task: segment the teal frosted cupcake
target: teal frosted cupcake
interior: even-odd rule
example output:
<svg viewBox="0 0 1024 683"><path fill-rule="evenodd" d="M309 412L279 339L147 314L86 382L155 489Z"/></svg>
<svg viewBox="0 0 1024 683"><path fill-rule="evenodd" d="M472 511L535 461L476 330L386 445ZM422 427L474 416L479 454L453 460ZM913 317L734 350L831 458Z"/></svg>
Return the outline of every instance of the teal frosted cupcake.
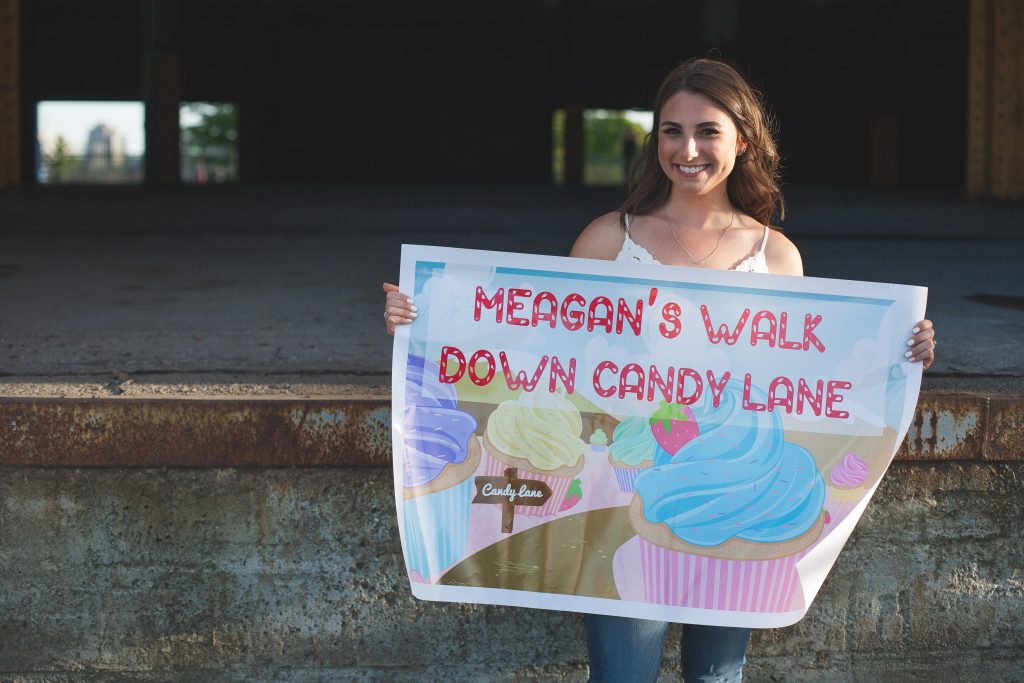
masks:
<svg viewBox="0 0 1024 683"><path fill-rule="evenodd" d="M659 446L650 427L649 418L640 416L632 416L626 418L617 425L613 433L612 443L609 448L609 460L621 491L629 493L634 492L634 480L641 471L653 465L655 456Z"/></svg>

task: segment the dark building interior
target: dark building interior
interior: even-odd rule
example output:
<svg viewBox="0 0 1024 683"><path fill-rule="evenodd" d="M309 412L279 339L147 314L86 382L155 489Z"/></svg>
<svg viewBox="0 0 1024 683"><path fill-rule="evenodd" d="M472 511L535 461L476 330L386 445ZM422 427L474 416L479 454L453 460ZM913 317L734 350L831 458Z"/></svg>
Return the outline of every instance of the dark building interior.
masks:
<svg viewBox="0 0 1024 683"><path fill-rule="evenodd" d="M72 4L61 0L29 0L20 4L21 147L33 148L35 103L44 100L144 100L147 105L147 179L161 162L160 144L172 157L177 143L170 125L160 125L161 102L203 100L239 103L242 182L297 183L546 183L551 181L552 111L564 107L572 117L587 108L650 108L661 77L688 56L719 56L740 69L762 91L777 116L787 181L791 184L965 189L968 103L968 0L795 0L779 4L748 0L689 1L527 0L508 2L381 0L370 4L320 0L97 0ZM22 154L22 178L32 183L32 154Z"/></svg>

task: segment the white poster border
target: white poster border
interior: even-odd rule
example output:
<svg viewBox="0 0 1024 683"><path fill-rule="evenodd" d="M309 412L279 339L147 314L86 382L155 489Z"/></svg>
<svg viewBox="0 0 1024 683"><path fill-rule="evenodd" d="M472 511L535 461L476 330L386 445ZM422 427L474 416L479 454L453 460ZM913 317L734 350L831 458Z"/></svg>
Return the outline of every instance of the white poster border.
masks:
<svg viewBox="0 0 1024 683"><path fill-rule="evenodd" d="M610 280L666 281L678 286L752 291L764 296L767 289L807 298L824 297L890 304L899 300L909 303L911 321L924 319L928 288L910 285L718 270L649 264L636 264L587 259L407 244L402 245L399 290L413 292L417 263L427 262L530 271L560 272L568 275L597 276ZM481 604L488 604L644 618L684 623L761 628L779 628L797 623L805 614L879 484L875 484L858 504L853 513L796 564L806 607L797 610L770 613L711 610L581 596L485 587L439 585L410 582L412 594L421 600ZM411 325L396 326L392 362L392 445L395 455L402 451L403 411L397 408L405 405L406 367ZM894 453L903 441L912 419L921 384L921 363L908 363L906 401ZM402 510L402 480L397 457L393 470L396 510ZM399 530L404 554L407 550L404 528L399 519ZM832 561L822 565L818 558L832 556Z"/></svg>

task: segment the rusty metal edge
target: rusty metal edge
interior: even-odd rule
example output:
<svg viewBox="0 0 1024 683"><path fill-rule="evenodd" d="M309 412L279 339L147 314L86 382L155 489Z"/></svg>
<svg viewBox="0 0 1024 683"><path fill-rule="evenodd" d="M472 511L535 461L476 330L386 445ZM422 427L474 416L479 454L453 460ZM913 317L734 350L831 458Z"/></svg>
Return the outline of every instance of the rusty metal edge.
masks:
<svg viewBox="0 0 1024 683"><path fill-rule="evenodd" d="M73 467L318 467L389 466L391 461L391 408L389 399L216 399L26 398L0 397L0 466ZM1024 460L1024 396L939 392L922 392L911 428L895 459L903 462Z"/></svg>

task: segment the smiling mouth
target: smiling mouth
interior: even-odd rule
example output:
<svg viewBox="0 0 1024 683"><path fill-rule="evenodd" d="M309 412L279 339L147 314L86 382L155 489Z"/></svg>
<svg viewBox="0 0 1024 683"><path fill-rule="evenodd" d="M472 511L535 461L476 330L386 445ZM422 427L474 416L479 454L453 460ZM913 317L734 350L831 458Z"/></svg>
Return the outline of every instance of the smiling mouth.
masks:
<svg viewBox="0 0 1024 683"><path fill-rule="evenodd" d="M710 168L710 164L692 165L687 165L673 164L673 167L680 173L685 176L694 176Z"/></svg>

